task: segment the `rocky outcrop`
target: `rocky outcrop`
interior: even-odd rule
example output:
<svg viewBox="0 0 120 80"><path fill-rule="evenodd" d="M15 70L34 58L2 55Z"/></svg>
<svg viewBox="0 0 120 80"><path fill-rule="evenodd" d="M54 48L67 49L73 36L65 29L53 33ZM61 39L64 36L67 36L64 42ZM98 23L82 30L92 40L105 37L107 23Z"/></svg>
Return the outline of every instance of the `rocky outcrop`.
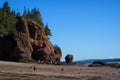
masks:
<svg viewBox="0 0 120 80"><path fill-rule="evenodd" d="M71 54L69 54L65 57L66 63L72 63L73 57L73 55Z"/></svg>
<svg viewBox="0 0 120 80"><path fill-rule="evenodd" d="M27 59L31 59L31 55L33 51L33 49L30 42L29 32L27 22L24 18L18 18L18 20L16 22L15 27L15 31L14 36L17 43L17 47L14 53L15 54L19 54L20 56L20 58Z"/></svg>
<svg viewBox="0 0 120 80"><path fill-rule="evenodd" d="M28 26L30 37L31 44L33 49L33 54L32 55L33 59L37 60L41 60L45 61L48 60L46 61L51 61L49 57L50 55L51 57L51 53L53 56L54 52L54 49L51 43L48 39L46 35L45 36L45 32L43 26L41 26L37 23L34 21L28 21Z"/></svg>
<svg viewBox="0 0 120 80"><path fill-rule="evenodd" d="M61 57L62 59L62 52L61 54L58 50L54 49L54 54L55 52L54 57L55 55L55 59L59 64Z"/></svg>
<svg viewBox="0 0 120 80"><path fill-rule="evenodd" d="M19 17L18 17L16 22L15 25L15 30L14 34L10 35L12 36L7 35L12 39L7 39L4 37L0 37L0 59L2 59L4 55L5 56L9 57L10 60L17 61L21 59L25 59L29 60L33 59L37 61L37 60L47 62L51 62L55 63L59 60L60 61L62 54L56 51L46 35L45 34L44 27L40 25L34 21L30 20L27 20L22 17L23 18ZM8 46L3 46L5 44ZM8 44L6 43L7 41L8 43ZM2 54L7 54L5 55Z"/></svg>

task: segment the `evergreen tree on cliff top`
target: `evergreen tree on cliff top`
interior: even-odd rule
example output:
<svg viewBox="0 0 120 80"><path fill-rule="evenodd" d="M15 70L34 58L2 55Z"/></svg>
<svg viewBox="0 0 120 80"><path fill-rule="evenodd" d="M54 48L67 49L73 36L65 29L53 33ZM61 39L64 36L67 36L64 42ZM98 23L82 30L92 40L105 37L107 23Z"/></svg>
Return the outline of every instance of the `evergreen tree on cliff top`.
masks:
<svg viewBox="0 0 120 80"><path fill-rule="evenodd" d="M19 15L18 14L20 15L18 16L22 16L20 14L21 13L16 13L15 11L11 11L10 8L9 4L6 0L6 3L5 1L3 5L0 9L0 34L4 35L8 35L13 33L14 29L14 27L15 17ZM41 14L39 10L40 9L37 9L35 8L31 10L27 9L25 8L27 7L24 7L24 11L22 17L23 15L26 19L33 20L37 22L41 25L44 26L44 23L43 23ZM44 27L46 36L52 36L51 31L48 26L48 24L46 24L45 27Z"/></svg>
<svg viewBox="0 0 120 80"><path fill-rule="evenodd" d="M52 36L51 30L49 29L48 24L46 24L44 30L45 28L45 32L46 36Z"/></svg>
<svg viewBox="0 0 120 80"><path fill-rule="evenodd" d="M24 8L24 11L23 16L27 19L33 20L37 22L41 25L43 26L44 26L44 27L46 36L48 37L52 36L50 28L49 29L48 24L45 25L45 27L43 22L42 19L41 14L39 10L35 8L30 11L28 8L27 10L25 6Z"/></svg>
<svg viewBox="0 0 120 80"><path fill-rule="evenodd" d="M24 11L23 16L27 19L33 20L37 22L41 25L44 26L42 19L41 13L40 13L39 9L37 9L35 8L30 11L28 8L27 10L25 6L24 8Z"/></svg>
<svg viewBox="0 0 120 80"><path fill-rule="evenodd" d="M4 3L2 8L0 8L0 29L3 35L7 35L13 33L14 27L15 16L15 12L10 10L10 8L8 2L7 1L5 2Z"/></svg>

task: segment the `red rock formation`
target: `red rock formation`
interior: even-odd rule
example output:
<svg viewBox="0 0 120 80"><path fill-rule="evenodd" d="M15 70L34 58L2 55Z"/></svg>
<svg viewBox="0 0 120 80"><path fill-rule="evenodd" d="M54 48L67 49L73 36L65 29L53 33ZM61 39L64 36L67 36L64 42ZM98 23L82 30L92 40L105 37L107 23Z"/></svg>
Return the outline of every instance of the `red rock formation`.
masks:
<svg viewBox="0 0 120 80"><path fill-rule="evenodd" d="M54 52L56 54L54 54L56 61L60 62L61 56L62 58L62 53L61 53L55 49Z"/></svg>
<svg viewBox="0 0 120 80"><path fill-rule="evenodd" d="M71 63L73 59L73 55L69 54L65 57L65 59L67 63Z"/></svg>
<svg viewBox="0 0 120 80"><path fill-rule="evenodd" d="M45 34L44 28L34 21L28 21L28 25L29 31L30 36L31 44L34 50L33 53L33 58L37 60L49 60L49 56L50 54L54 54L54 49L51 43L48 39L46 35Z"/></svg>
<svg viewBox="0 0 120 80"><path fill-rule="evenodd" d="M16 50L18 51L14 51L18 53L13 53L15 54L19 54L20 56L20 58L27 59L31 59L31 55L33 51L33 49L30 42L29 32L27 22L24 18L18 18L17 22L16 20L15 29L15 39L17 43L17 47Z"/></svg>
<svg viewBox="0 0 120 80"><path fill-rule="evenodd" d="M62 57L61 52L60 54L57 50L56 51L46 35L45 34L44 27L35 22L36 21L28 20L26 22L26 19L20 17L18 18L17 19L17 20L15 24L15 31L13 35L12 36L12 40L4 39L11 44L15 44L15 46L11 48L9 47L10 48L9 51L7 47L3 47L7 50L3 50L3 48L0 49L0 57L3 56L3 52L7 51L7 53L9 57L10 58L15 61L20 59L31 60L33 57L33 59L42 61L47 62L51 62L51 60L54 64L58 59L60 62L61 55ZM3 39L3 38L0 39L0 44L4 44L6 42L2 43ZM2 47L1 45L0 47Z"/></svg>

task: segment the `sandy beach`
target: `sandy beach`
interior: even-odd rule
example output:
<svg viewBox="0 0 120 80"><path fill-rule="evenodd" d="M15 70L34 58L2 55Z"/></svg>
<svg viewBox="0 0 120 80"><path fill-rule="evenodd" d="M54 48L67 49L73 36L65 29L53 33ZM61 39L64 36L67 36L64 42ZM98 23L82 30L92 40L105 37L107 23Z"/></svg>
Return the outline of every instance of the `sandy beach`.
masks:
<svg viewBox="0 0 120 80"><path fill-rule="evenodd" d="M86 67L78 65L49 65L45 64L29 63L22 63L10 62L0 61L0 80L120 80L120 70L119 68L103 67ZM35 66L35 70L34 68Z"/></svg>

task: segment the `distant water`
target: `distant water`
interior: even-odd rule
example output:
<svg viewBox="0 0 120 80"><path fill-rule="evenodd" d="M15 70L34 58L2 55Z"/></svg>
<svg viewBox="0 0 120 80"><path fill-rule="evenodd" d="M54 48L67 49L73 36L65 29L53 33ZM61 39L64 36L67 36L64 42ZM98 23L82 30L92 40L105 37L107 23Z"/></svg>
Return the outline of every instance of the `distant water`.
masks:
<svg viewBox="0 0 120 80"><path fill-rule="evenodd" d="M110 62L120 62L120 58L116 58L118 59L94 59L84 60L76 61L75 63L79 65L87 66L93 62L95 61L99 61Z"/></svg>

